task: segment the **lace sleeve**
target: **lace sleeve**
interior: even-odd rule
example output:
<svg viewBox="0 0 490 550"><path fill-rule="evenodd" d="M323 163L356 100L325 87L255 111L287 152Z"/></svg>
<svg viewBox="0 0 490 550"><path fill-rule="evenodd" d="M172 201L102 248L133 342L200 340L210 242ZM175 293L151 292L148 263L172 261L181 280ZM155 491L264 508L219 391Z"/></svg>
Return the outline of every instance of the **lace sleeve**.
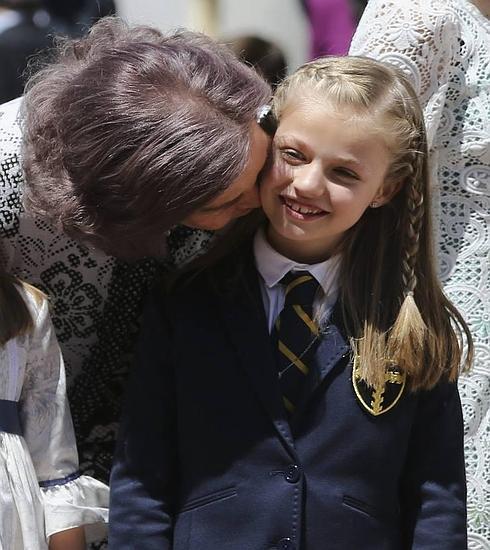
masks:
<svg viewBox="0 0 490 550"><path fill-rule="evenodd" d="M429 146L432 147L441 116L450 80L451 67L455 64L458 53L458 19L446 3L438 0L371 0L366 8L351 45L349 54L371 57L398 67L409 77L423 106L428 135Z"/></svg>

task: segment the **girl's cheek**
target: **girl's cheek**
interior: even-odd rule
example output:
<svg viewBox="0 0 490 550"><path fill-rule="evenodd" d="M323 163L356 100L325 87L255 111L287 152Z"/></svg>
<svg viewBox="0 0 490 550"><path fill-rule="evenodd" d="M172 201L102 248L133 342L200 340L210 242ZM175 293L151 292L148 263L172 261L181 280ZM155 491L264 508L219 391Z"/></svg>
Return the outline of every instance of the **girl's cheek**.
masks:
<svg viewBox="0 0 490 550"><path fill-rule="evenodd" d="M274 155L274 157L271 171L272 177L278 185L283 185L288 184L292 181L294 172L293 167L284 160L279 152Z"/></svg>
<svg viewBox="0 0 490 550"><path fill-rule="evenodd" d="M268 168L261 181L261 190L268 190L285 187L291 182L293 173L292 168L278 155L275 154Z"/></svg>
<svg viewBox="0 0 490 550"><path fill-rule="evenodd" d="M328 189L331 200L338 203L348 203L352 201L354 197L354 190L346 186L331 184Z"/></svg>
<svg viewBox="0 0 490 550"><path fill-rule="evenodd" d="M272 165L269 171L262 179L259 189L259 194L260 200L263 206L269 202L275 194L273 190L274 190L275 182L273 178L272 169Z"/></svg>

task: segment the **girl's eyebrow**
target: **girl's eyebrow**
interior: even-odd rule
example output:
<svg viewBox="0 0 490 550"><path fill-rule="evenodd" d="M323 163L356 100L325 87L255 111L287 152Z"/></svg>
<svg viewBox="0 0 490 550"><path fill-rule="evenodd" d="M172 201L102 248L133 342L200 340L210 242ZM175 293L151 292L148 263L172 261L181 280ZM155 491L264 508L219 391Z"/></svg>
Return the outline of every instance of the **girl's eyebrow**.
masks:
<svg viewBox="0 0 490 550"><path fill-rule="evenodd" d="M302 140L295 136L288 134L284 134L277 137L275 139L278 145L283 145L291 143L300 147L309 150L309 145ZM342 164L347 164L352 165L358 167L362 167L362 163L358 159L353 156L337 156L336 161Z"/></svg>
<svg viewBox="0 0 490 550"><path fill-rule="evenodd" d="M307 144L300 139L292 135L285 134L283 135L276 136L275 141L280 142L278 143L289 141L293 142L301 146L307 147Z"/></svg>
<svg viewBox="0 0 490 550"><path fill-rule="evenodd" d="M354 157L338 157L337 160L339 163L353 165L359 167L363 166L362 165L362 164L359 160Z"/></svg>

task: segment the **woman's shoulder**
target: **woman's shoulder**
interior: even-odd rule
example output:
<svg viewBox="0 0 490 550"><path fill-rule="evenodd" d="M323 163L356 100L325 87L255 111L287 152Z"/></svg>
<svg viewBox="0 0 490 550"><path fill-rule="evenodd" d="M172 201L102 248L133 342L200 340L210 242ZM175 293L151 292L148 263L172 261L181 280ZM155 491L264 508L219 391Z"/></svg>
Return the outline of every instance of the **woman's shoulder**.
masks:
<svg viewBox="0 0 490 550"><path fill-rule="evenodd" d="M396 10L402 10L406 12L418 12L422 14L434 14L443 15L454 10L458 5L468 0L413 0L409 3L404 0L371 0L365 10L363 14L369 14L370 10L376 10L378 17Z"/></svg>
<svg viewBox="0 0 490 550"><path fill-rule="evenodd" d="M409 2L402 0L372 0L366 7L353 40L350 50L350 54L364 54L362 45L369 44L371 49L376 45L385 46L387 42L402 51L413 48L423 48L429 42L437 42L444 40L447 32L454 33L454 26L458 20L458 11L460 7L457 0L413 0ZM375 28L378 32L373 34L371 28Z"/></svg>
<svg viewBox="0 0 490 550"><path fill-rule="evenodd" d="M20 114L20 110L22 105L22 96L7 102L0 105L0 126L4 127L7 123L12 124L19 121Z"/></svg>
<svg viewBox="0 0 490 550"><path fill-rule="evenodd" d="M21 120L21 114L22 98L18 98L0 105L0 140L1 144L0 155L0 161L19 154L22 139Z"/></svg>

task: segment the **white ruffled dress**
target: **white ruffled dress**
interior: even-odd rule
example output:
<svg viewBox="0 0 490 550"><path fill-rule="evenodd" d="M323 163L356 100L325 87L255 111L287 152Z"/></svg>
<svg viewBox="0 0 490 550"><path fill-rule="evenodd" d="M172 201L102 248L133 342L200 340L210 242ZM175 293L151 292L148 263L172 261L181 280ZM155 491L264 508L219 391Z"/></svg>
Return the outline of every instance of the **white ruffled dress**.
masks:
<svg viewBox="0 0 490 550"><path fill-rule="evenodd" d="M78 474L78 459L73 428L66 395L64 364L49 316L47 299L22 291L34 319L34 330L27 335L13 339L0 349L0 550L47 550L50 535L70 528L84 525L88 542L103 538L108 515L108 487L95 479Z"/></svg>

